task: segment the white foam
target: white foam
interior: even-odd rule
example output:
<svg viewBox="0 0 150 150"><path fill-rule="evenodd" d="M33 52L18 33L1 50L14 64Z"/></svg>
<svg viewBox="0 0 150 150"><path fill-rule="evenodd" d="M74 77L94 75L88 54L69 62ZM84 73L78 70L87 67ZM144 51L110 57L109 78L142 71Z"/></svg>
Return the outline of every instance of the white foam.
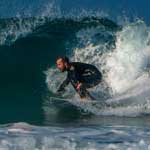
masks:
<svg viewBox="0 0 150 150"><path fill-rule="evenodd" d="M20 150L25 150L23 149L32 150L67 150L97 150L101 149L108 150L117 149L124 150L128 149L135 150L142 150L149 149L150 145L149 138L148 140L149 135L146 131L150 128L145 129L145 127L140 127L118 126L104 126L106 127L98 126L83 126L73 128L71 127L44 127L32 126L26 123L19 123L14 124L16 125L13 124L9 126L3 127L0 128L3 133L1 133L0 144L0 150L13 150L11 149ZM21 124L21 126L30 126L35 132L33 133L32 131L27 133L21 132L23 133L12 133L8 132L9 129L15 126L16 126L16 129L20 129L20 125Z"/></svg>
<svg viewBox="0 0 150 150"><path fill-rule="evenodd" d="M149 43L150 39L149 28L143 21L139 21L126 25L121 31L117 33L116 48L112 51L108 53L104 53L107 50L104 44L102 48L102 44L96 45L91 44L91 34L95 34L95 30L91 29L91 33L87 30L76 35L80 38L81 42L86 43L84 48L76 48L74 51L74 59L79 61L84 62L90 63L96 65L99 69L107 71L104 78L108 85L112 90L113 98L106 101L109 102L113 102L125 104L126 105L118 108L107 108L102 111L95 110L94 113L98 114L109 115L130 116L134 116L139 115L146 112L149 113L149 106L145 111L145 103L148 104L146 100L150 98L150 82L149 75L145 72L146 68L149 63L150 53L150 48ZM88 110L93 110L93 108L89 106ZM101 55L101 51L103 52L103 55ZM131 106L131 104L135 104Z"/></svg>
<svg viewBox="0 0 150 150"><path fill-rule="evenodd" d="M150 46L148 43L150 39L149 29L144 22L140 21L138 21L138 22L130 24L124 27L122 31L117 33L117 35L116 48L106 56L106 66L105 66L108 71L107 74L107 78L106 80L109 85L112 89L114 94L117 93L122 93L131 88L136 84L136 80L143 74L149 62L150 54Z"/></svg>
<svg viewBox="0 0 150 150"><path fill-rule="evenodd" d="M95 33L100 33L99 29L88 29L78 32L77 36L80 40L81 42L79 43L83 43L86 45L82 48L75 48L73 58L74 60L93 64L97 66L100 70L104 70L107 71L105 80L114 93L112 94L121 93L122 93L129 89L136 84L136 82L137 78L141 76L144 72L146 67L149 62L150 52L150 47L148 43L150 39L149 28L144 22L140 21L138 21L138 22L126 25L123 29L122 31L117 33L116 47L113 51L109 53L105 53L107 50L107 43L103 44L99 43L98 45L93 45L91 41Z"/></svg>

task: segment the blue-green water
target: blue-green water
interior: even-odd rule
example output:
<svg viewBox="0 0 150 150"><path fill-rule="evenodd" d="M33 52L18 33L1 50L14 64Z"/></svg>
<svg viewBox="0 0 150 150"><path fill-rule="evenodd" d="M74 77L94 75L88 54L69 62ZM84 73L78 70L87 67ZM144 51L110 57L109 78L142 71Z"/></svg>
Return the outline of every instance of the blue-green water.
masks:
<svg viewBox="0 0 150 150"><path fill-rule="evenodd" d="M149 76L150 56L150 39L149 18L145 11L140 11L140 2L127 13L118 13L125 3L125 1L120 2L120 7L111 2L104 2L94 1L81 2L53 1L51 3L44 1L36 1L17 2L1 1L0 10L0 91L0 149L23 150L41 150L58 149L77 150L122 149L150 149L149 135L150 95L150 80ZM80 102L78 97L70 84L62 97L69 99L70 103L49 98L57 96L56 91L59 85L65 79L65 74L58 71L55 64L57 56L66 55L72 60L89 63L97 66L103 75L103 83L89 91L96 97L98 102L96 104ZM123 11L126 11L129 5L127 1ZM112 12L112 6L114 6L114 11ZM145 1L144 7L147 9ZM106 101L108 105L103 105ZM30 7L26 6L30 3Z"/></svg>

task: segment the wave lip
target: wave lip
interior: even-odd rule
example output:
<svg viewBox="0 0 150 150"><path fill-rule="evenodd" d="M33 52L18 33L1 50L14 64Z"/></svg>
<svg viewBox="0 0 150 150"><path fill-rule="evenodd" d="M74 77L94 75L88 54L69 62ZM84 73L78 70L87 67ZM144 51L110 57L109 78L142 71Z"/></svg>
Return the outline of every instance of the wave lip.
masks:
<svg viewBox="0 0 150 150"><path fill-rule="evenodd" d="M23 18L19 17L3 19L0 19L0 45L9 45L13 44L16 40L23 38L27 38L31 35L32 37L33 33L36 37L37 36L39 35L34 34L39 31L42 31L41 36L45 33L46 33L50 30L56 30L55 28L57 27L58 29L66 30L67 26L70 30L71 24L73 29L74 28L75 31L72 30L72 32L75 32L77 30L88 27L93 26L104 26L109 29L110 27L114 30L116 30L118 27L114 22L106 18L94 17L90 17L82 16L78 18L72 17L60 17L58 16L55 18L44 16L40 16L38 17L31 17ZM55 31L58 32L60 32L59 31ZM52 28L53 28L55 29L51 29ZM66 25L66 29L65 27Z"/></svg>

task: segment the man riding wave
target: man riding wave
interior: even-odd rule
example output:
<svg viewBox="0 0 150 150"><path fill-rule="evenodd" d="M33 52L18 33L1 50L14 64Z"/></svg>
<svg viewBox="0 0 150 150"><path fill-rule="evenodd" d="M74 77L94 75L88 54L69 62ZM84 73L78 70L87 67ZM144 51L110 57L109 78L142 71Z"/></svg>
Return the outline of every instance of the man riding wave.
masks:
<svg viewBox="0 0 150 150"><path fill-rule="evenodd" d="M78 94L79 94L80 98L90 98L92 100L96 99L92 96L91 95L87 89L90 88L91 88L99 84L102 80L102 75L100 71L94 66L93 65L79 62L70 62L68 58L69 57L59 57L57 60L57 68L62 72L68 71L67 72L67 76L66 78L60 86L57 91L57 92L61 92L64 91L66 86L70 83L71 83L74 88Z"/></svg>

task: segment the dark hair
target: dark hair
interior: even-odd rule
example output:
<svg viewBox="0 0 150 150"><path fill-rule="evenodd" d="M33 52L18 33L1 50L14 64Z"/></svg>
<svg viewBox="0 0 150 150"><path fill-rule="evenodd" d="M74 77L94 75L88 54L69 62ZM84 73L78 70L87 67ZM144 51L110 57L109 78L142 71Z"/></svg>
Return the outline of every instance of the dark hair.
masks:
<svg viewBox="0 0 150 150"><path fill-rule="evenodd" d="M69 63L70 62L68 57L66 56L61 56L57 58L57 60L59 59L63 59L61 60L67 63Z"/></svg>

